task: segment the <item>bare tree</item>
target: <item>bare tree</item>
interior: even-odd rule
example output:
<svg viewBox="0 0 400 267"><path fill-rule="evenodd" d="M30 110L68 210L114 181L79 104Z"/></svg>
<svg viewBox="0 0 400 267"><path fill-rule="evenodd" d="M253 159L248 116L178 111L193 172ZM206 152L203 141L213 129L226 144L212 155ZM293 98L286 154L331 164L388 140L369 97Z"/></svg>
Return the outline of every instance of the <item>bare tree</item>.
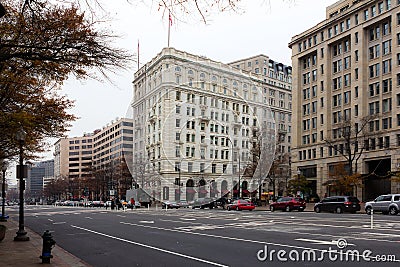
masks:
<svg viewBox="0 0 400 267"><path fill-rule="evenodd" d="M275 151L274 158L272 163L271 168L267 177L267 181L272 185L273 189L273 195L276 196L276 189L277 185L282 191L282 181L284 186L283 190L287 192L287 182L290 176L290 153L285 152L282 145L285 139L286 135L286 131L278 130L277 135L277 140L276 144L277 148Z"/></svg>
<svg viewBox="0 0 400 267"><path fill-rule="evenodd" d="M348 174L351 175L354 173L357 173L358 167L358 161L365 150L369 149L369 139L377 134L370 130L370 125L374 123L374 120L378 117L375 115L371 115L362 118L358 121L354 120L344 120L331 130L331 138L326 139L324 140L327 146L335 152L342 156L347 164L348 170Z"/></svg>

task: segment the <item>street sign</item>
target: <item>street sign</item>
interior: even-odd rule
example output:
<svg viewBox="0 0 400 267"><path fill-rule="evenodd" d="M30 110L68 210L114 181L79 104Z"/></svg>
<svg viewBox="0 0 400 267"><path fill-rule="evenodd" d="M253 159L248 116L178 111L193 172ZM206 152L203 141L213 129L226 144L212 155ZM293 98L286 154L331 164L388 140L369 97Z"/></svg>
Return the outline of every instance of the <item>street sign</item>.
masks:
<svg viewBox="0 0 400 267"><path fill-rule="evenodd" d="M16 178L20 179L27 178L28 174L28 166L26 165L22 165L23 166L23 170L22 177L20 171L21 167L20 167L21 165L17 165L16 168Z"/></svg>

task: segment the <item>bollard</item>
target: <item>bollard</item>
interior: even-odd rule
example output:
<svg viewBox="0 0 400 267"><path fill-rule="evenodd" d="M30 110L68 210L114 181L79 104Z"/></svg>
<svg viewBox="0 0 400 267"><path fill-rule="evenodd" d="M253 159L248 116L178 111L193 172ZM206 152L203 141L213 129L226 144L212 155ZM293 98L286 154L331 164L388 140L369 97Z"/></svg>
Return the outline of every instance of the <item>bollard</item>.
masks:
<svg viewBox="0 0 400 267"><path fill-rule="evenodd" d="M373 229L373 209L371 209L371 224L370 228Z"/></svg>
<svg viewBox="0 0 400 267"><path fill-rule="evenodd" d="M50 263L50 259L54 257L51 255L51 251L55 244L56 243L53 238L49 230L46 230L42 236L43 241L42 254L40 257L42 259L42 263Z"/></svg>

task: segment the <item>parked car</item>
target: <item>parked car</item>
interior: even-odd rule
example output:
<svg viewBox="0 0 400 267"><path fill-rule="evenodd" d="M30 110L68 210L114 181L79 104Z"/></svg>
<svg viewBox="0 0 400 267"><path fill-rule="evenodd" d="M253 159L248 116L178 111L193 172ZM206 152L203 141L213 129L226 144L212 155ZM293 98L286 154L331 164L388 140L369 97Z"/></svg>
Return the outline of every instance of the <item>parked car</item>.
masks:
<svg viewBox="0 0 400 267"><path fill-rule="evenodd" d="M306 208L306 204L305 200L299 197L282 197L277 200L277 201L270 204L270 209L272 212L276 210L281 210L289 212L289 211L294 210L302 211Z"/></svg>
<svg viewBox="0 0 400 267"><path fill-rule="evenodd" d="M135 201L133 209L134 207L136 209L141 207L141 203L139 201ZM131 208L132 205L130 201L128 201L126 205L127 208Z"/></svg>
<svg viewBox="0 0 400 267"><path fill-rule="evenodd" d="M222 207L224 210L226 207L226 206L229 202L227 198L226 197L222 197L220 198L216 200L215 200L214 204L215 202L215 208Z"/></svg>
<svg viewBox="0 0 400 267"><path fill-rule="evenodd" d="M102 207L104 206L104 202L103 201L95 200L96 201L92 201L90 205L92 207Z"/></svg>
<svg viewBox="0 0 400 267"><path fill-rule="evenodd" d="M246 200L240 199L236 200L235 199L232 203L227 205L226 208L228 211L231 210L235 210L239 211L243 210L247 210L251 211L255 209L255 205L252 203Z"/></svg>
<svg viewBox="0 0 400 267"><path fill-rule="evenodd" d="M162 208L164 209L168 208L169 209L175 208L176 209L180 208L179 204L177 202L171 201L166 201L162 203Z"/></svg>
<svg viewBox="0 0 400 267"><path fill-rule="evenodd" d="M207 198L201 198L195 199L192 205L192 209L198 208L202 209L206 208L213 209L215 206L215 199L206 197Z"/></svg>
<svg viewBox="0 0 400 267"><path fill-rule="evenodd" d="M376 199L372 201L366 202L365 206L365 210L368 215L370 215L372 210L374 211L372 212L382 212L382 214L385 214L396 215L399 213L400 209L400 194L390 194L386 195L382 195L376 198Z"/></svg>
<svg viewBox="0 0 400 267"><path fill-rule="evenodd" d="M185 200L179 200L181 201L177 201L177 205L178 204L180 208L189 208L189 203Z"/></svg>
<svg viewBox="0 0 400 267"><path fill-rule="evenodd" d="M338 213L347 212L356 213L354 212L360 211L360 202L357 197L351 196L332 196L330 197L324 198L323 200L315 204L314 209L314 211L318 213L322 211L334 212Z"/></svg>

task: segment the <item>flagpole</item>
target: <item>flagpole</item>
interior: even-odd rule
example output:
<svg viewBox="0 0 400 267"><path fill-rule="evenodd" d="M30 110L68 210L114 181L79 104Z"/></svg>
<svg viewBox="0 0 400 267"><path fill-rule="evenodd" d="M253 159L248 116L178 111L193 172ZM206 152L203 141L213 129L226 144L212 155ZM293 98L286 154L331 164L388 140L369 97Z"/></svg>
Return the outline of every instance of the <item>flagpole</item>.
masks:
<svg viewBox="0 0 400 267"><path fill-rule="evenodd" d="M137 65L139 71L140 64L139 49L139 40L138 38L137 52Z"/></svg>
<svg viewBox="0 0 400 267"><path fill-rule="evenodd" d="M170 47L170 27L172 23L172 20L170 10L169 12L168 27L168 38L167 47Z"/></svg>

